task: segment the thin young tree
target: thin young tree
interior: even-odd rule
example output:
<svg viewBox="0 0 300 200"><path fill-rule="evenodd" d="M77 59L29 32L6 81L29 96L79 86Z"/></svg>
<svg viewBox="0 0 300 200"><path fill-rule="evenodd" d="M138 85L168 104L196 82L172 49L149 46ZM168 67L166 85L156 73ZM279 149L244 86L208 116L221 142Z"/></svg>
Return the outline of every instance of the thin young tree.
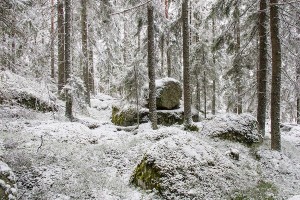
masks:
<svg viewBox="0 0 300 200"><path fill-rule="evenodd" d="M182 5L182 25L183 45L183 75L184 103L184 123L186 127L187 127L191 126L192 122L191 105L191 95L190 76L189 55L189 17L188 0L183 0Z"/></svg>
<svg viewBox="0 0 300 200"><path fill-rule="evenodd" d="M158 128L157 125L157 120L156 101L156 96L155 75L155 68L154 63L155 65L154 57L155 59L154 50L154 19L153 10L154 10L152 2L149 2L147 6L148 29L148 67L149 87L149 110L150 120L152 124L152 129L155 130Z"/></svg>
<svg viewBox="0 0 300 200"><path fill-rule="evenodd" d="M216 59L215 52L213 52L213 65L214 71L213 84L212 89L213 89L212 93L213 91L212 100L212 114L215 115L216 111ZM213 40L213 44L215 41L215 16L213 16L212 21L212 26Z"/></svg>
<svg viewBox="0 0 300 200"><path fill-rule="evenodd" d="M50 53L50 58L51 62L50 60L51 66L51 78L54 79L55 75L55 68L54 63L55 65L54 50L54 0L51 0L51 36Z"/></svg>
<svg viewBox="0 0 300 200"><path fill-rule="evenodd" d="M81 0L81 28L82 44L83 62L82 60L83 68L82 66L83 72L83 77L85 89L84 92L85 99L86 105L87 103L90 107L90 97L89 78L89 67L88 60L89 62L88 50L87 37L88 39L87 26L87 1L85 0Z"/></svg>
<svg viewBox="0 0 300 200"><path fill-rule="evenodd" d="M257 111L258 131L259 129L261 135L265 137L265 122L266 118L267 90L267 38L267 29L266 25L267 21L267 16L266 12L267 8L267 0L260 0L259 17L259 25L258 23L259 31L259 63L257 77L258 90L257 95L258 102L257 105Z"/></svg>
<svg viewBox="0 0 300 200"><path fill-rule="evenodd" d="M280 105L281 83L281 67L282 63L281 58L281 47L279 31L280 24L279 13L278 0L270 0L270 30L271 38L272 60L272 75L271 98L271 149L279 151L281 150L281 145L280 124Z"/></svg>
<svg viewBox="0 0 300 200"><path fill-rule="evenodd" d="M65 84L65 47L64 36L65 31L64 28L64 9L63 0L58 0L57 3L57 20L58 38L58 93L62 96L62 92L61 92Z"/></svg>
<svg viewBox="0 0 300 200"><path fill-rule="evenodd" d="M300 124L300 61L299 55L298 57L296 61L296 73L297 89L297 124ZM300 11L296 11L297 27L297 31L298 35L297 42L300 47ZM297 54L298 56L300 52L300 49L298 47L297 52Z"/></svg>
<svg viewBox="0 0 300 200"><path fill-rule="evenodd" d="M71 50L70 46L71 40L71 0L65 0L65 73L66 83L69 84L70 84L71 72ZM72 120L73 119L72 108L72 97L70 89L66 89L66 108L65 115L68 119Z"/></svg>

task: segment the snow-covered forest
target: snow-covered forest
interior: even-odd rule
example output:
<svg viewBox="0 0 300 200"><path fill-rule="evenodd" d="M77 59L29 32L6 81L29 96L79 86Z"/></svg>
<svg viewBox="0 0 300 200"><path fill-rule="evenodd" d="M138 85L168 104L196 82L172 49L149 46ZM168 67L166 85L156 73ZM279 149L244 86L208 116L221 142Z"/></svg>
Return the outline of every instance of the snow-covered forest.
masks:
<svg viewBox="0 0 300 200"><path fill-rule="evenodd" d="M47 199L51 200L88 199L110 200L121 199L233 199L283 199L296 200L300 198L300 0L84 0L0 0L0 36L0 200Z"/></svg>

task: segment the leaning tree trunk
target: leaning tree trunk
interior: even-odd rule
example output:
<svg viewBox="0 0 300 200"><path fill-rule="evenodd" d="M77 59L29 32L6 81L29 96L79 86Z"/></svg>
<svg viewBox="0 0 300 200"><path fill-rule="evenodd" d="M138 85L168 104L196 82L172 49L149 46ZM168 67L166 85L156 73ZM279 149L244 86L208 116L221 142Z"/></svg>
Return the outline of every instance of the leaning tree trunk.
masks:
<svg viewBox="0 0 300 200"><path fill-rule="evenodd" d="M189 55L189 15L188 4L188 0L183 0L182 7L182 25L183 45L183 75L184 95L184 123L186 127L190 126L192 124L191 105L191 95L190 76Z"/></svg>
<svg viewBox="0 0 300 200"><path fill-rule="evenodd" d="M280 151L281 149L280 123L280 104L281 82L281 45L279 35L279 29L280 25L279 14L278 0L270 0L270 29L271 37L272 59L272 75L271 98L271 149Z"/></svg>
<svg viewBox="0 0 300 200"><path fill-rule="evenodd" d="M81 27L82 43L83 61L83 77L85 89L84 93L85 99L86 105L87 103L90 107L90 97L89 78L89 73L88 54L87 37L88 39L87 30L87 1L85 0L81 0Z"/></svg>
<svg viewBox="0 0 300 200"><path fill-rule="evenodd" d="M155 76L155 71L154 60L155 56L154 53L154 21L153 10L154 10L152 2L151 2L147 4L147 9L148 15L147 13L148 19L148 66L149 86L149 110L150 120L152 124L152 129L157 129L157 121L156 102L156 95Z"/></svg>
<svg viewBox="0 0 300 200"><path fill-rule="evenodd" d="M70 67L71 61L71 48L70 50L71 36L71 0L65 0L65 73L66 81L69 85L70 84L71 70L71 65ZM65 115L68 119L72 120L73 119L72 108L72 98L70 89L66 89L66 108Z"/></svg>
<svg viewBox="0 0 300 200"><path fill-rule="evenodd" d="M51 0L51 36L50 53L50 58L51 62L50 60L51 66L51 78L54 79L55 75L55 68L54 63L55 65L54 50L54 37L55 39L54 34L54 0Z"/></svg>
<svg viewBox="0 0 300 200"><path fill-rule="evenodd" d="M58 93L62 95L59 96L63 96L62 91L63 86L64 88L65 82L65 44L64 37L65 32L64 25L64 15L63 0L58 0L57 5L57 19L58 39Z"/></svg>
<svg viewBox="0 0 300 200"><path fill-rule="evenodd" d="M267 63L268 65L267 58L267 32L266 23L267 17L266 13L267 5L267 0L260 0L259 24L259 66L257 76L258 91L257 96L258 101L257 108L257 114L258 128L262 136L265 136L265 126L266 114L267 94L266 96L267 90Z"/></svg>

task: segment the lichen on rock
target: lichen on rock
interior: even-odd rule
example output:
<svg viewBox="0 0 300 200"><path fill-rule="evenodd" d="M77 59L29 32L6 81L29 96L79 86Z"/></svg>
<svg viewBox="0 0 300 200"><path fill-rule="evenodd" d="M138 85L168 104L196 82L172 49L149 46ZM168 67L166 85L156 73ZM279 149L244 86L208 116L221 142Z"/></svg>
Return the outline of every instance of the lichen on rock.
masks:
<svg viewBox="0 0 300 200"><path fill-rule="evenodd" d="M1 200L13 200L17 199L16 197L17 191L17 187L16 185L14 173L12 171L8 166L7 164L0 161L0 194Z"/></svg>

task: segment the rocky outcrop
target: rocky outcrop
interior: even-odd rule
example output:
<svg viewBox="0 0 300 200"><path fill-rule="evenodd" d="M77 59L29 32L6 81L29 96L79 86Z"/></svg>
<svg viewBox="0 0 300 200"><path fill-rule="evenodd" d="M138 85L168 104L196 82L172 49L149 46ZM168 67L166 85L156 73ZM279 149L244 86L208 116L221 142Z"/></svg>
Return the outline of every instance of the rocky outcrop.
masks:
<svg viewBox="0 0 300 200"><path fill-rule="evenodd" d="M0 194L1 200L14 200L18 198L16 198L17 192L17 187L16 185L14 173L12 171L8 166L7 164L0 161Z"/></svg>
<svg viewBox="0 0 300 200"><path fill-rule="evenodd" d="M258 131L257 126L257 121L252 115L248 114L234 115L236 114L226 114L224 115L215 116L213 119L204 121L202 122L203 126L201 133L207 136L220 138L228 140L240 142L249 145L256 143L260 143L262 140L262 138Z"/></svg>

